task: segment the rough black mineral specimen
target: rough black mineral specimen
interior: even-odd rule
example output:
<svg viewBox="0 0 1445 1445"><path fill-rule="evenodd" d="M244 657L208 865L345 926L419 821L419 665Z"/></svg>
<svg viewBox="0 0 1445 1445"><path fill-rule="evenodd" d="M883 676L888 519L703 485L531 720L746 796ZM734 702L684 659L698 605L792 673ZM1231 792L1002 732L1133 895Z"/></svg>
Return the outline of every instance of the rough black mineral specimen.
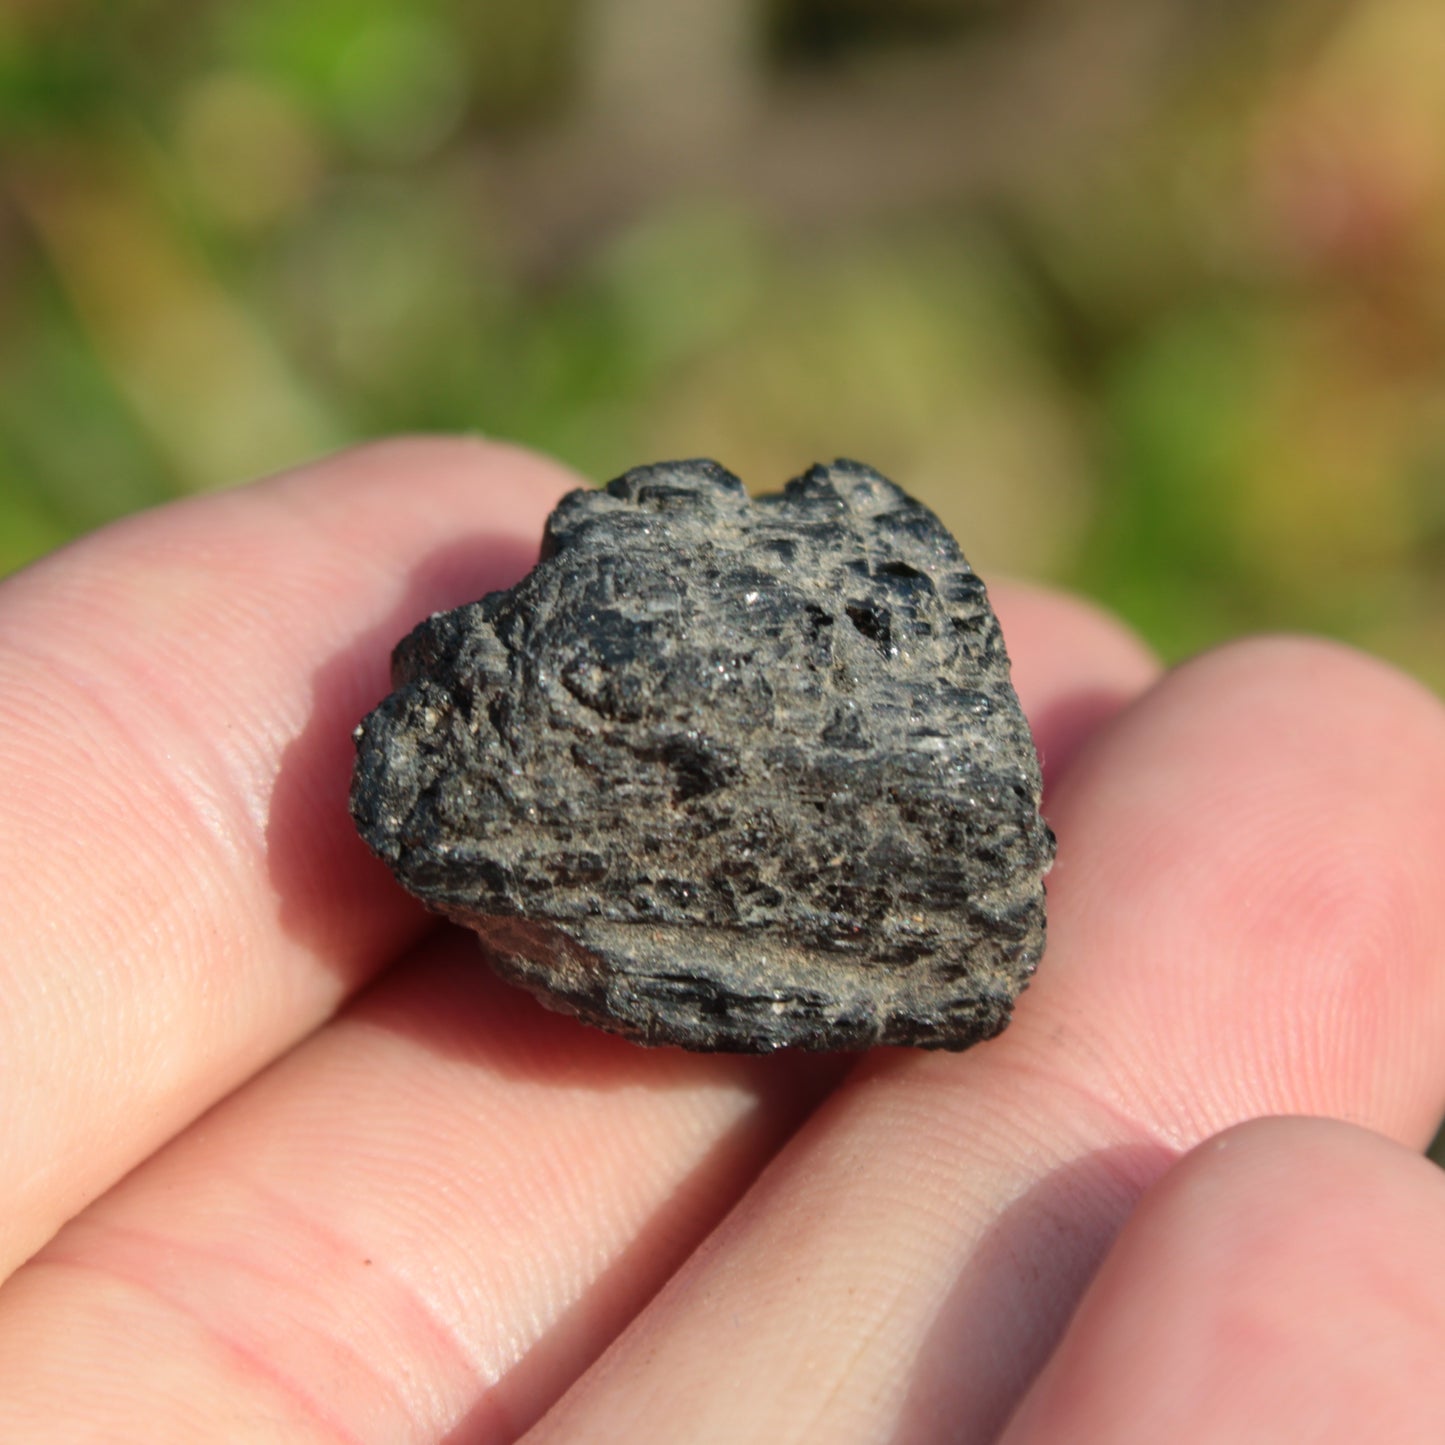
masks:
<svg viewBox="0 0 1445 1445"><path fill-rule="evenodd" d="M814 468L776 495L751 500L736 476L703 460L639 467L600 490L571 492L548 520L540 563L518 586L423 622L394 652L394 692L359 726L351 812L364 839L412 894L478 933L495 968L552 1006L640 1042L704 1050L849 1049L884 1043L959 1050L1001 1030L1044 945L1043 875L1053 859L1053 836L1039 815L1040 768L984 587L935 515L874 471L848 460Z"/></svg>

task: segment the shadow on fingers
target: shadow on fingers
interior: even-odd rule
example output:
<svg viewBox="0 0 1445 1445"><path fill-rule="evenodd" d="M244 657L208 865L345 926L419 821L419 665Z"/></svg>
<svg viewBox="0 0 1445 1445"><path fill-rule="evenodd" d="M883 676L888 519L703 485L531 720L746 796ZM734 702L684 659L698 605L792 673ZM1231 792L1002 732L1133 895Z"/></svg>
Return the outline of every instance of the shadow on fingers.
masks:
<svg viewBox="0 0 1445 1445"><path fill-rule="evenodd" d="M266 832L267 870L278 897L281 928L345 974L348 987L357 985L393 948L427 928L428 914L406 895L358 838L347 807L355 751L350 735L360 719L390 691L389 655L398 642L430 614L512 585L536 563L536 543L483 533L437 550L411 569L403 598L382 621L354 639L316 670L312 680L312 707L305 727L283 752L270 800ZM343 946L346 939L370 934L378 941L375 949L360 951Z"/></svg>

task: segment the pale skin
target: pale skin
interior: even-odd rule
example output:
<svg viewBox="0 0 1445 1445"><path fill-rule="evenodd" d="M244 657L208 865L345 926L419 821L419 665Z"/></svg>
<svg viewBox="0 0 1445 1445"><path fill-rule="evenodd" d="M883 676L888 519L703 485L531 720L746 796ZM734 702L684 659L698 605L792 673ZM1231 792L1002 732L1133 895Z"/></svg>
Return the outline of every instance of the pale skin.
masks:
<svg viewBox="0 0 1445 1445"><path fill-rule="evenodd" d="M0 1276L0 1438L6 1441L563 1442L1173 1442L1438 1440L1445 1397L1445 1179L1420 1156L1445 1105L1445 711L1425 689L1380 663L1331 643L1283 637L1240 641L1165 674L1123 625L1074 598L1020 586L993 589L1046 765L1046 811L1060 838L1046 959L1006 1035L959 1057L887 1050L860 1058L728 1058L642 1050L550 1013L487 974L469 937L436 926L367 855L345 812L353 723L384 693L389 646L426 613L514 581L531 563L544 514L574 479L542 458L479 442L430 440L370 446L250 488L169 507L102 531L0 584Z"/></svg>

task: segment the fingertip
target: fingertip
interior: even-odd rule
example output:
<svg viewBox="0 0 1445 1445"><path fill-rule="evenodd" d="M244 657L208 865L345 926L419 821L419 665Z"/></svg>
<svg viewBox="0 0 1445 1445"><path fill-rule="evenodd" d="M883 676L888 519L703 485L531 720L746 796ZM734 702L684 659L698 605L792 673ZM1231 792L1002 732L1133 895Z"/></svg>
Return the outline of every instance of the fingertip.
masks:
<svg viewBox="0 0 1445 1445"><path fill-rule="evenodd" d="M413 622L435 609L468 601L493 588L512 584L535 561L546 517L562 495L586 482L563 465L520 446L473 437L420 435L370 441L234 493L236 503L274 536L290 530L297 543L334 567L351 561L359 573L375 578L367 596L377 614L392 612L401 597L410 594L421 607ZM354 610L356 621L365 621L365 605ZM332 574L329 568L319 578L325 584Z"/></svg>
<svg viewBox="0 0 1445 1445"><path fill-rule="evenodd" d="M1059 862L1051 881L1051 948L1037 995L1074 1022L1103 1007L1129 1047L1111 1061L1106 1087L1131 1109L1147 1109L1182 1141L1208 1134L1240 1115L1276 1110L1349 1115L1413 1143L1427 1136L1443 1103L1439 1045L1445 1025L1445 983L1436 964L1445 934L1437 881L1445 874L1445 719L1437 699L1396 669L1343 645L1308 637L1264 636L1223 645L1174 669L1105 728L1053 797L1050 818L1060 839ZM1092 961L1086 977L1068 966L1084 956Z"/></svg>
<svg viewBox="0 0 1445 1445"><path fill-rule="evenodd" d="M587 480L557 460L519 444L472 435L414 434L366 441L256 484L252 491L269 491L318 511L333 504L339 492L363 502L372 494L393 498L402 489L415 506L432 516L453 507L460 517L474 522L479 507L488 521L515 519L538 526L564 492L587 484Z"/></svg>
<svg viewBox="0 0 1445 1445"><path fill-rule="evenodd" d="M1128 1445L1163 1439L1433 1439L1442 1394L1427 1387L1445 1322L1436 1282L1445 1264L1438 1219L1445 1202L1445 1176L1420 1156L1364 1129L1333 1119L1275 1117L1240 1123L1197 1146L1147 1191L1093 1281L1053 1358L1024 1401L1004 1438L1007 1445L1058 1439Z"/></svg>
<svg viewBox="0 0 1445 1445"><path fill-rule="evenodd" d="M1005 581L989 588L1009 652L1014 686L1034 733L1048 788L1052 788L1087 741L1157 679L1160 663L1147 645L1125 622L1085 598L1046 586Z"/></svg>
<svg viewBox="0 0 1445 1445"><path fill-rule="evenodd" d="M1372 1210L1388 1209L1405 1194L1393 1191L1394 1181L1414 1177L1445 1193L1445 1176L1424 1157L1372 1130L1338 1119L1319 1116L1271 1115L1244 1120L1217 1133L1186 1152L1143 1196L1128 1227L1129 1235L1157 1239L1178 1235L1222 1251L1257 1247L1268 1257L1296 1246L1302 1218L1308 1214L1313 1228L1332 1233L1331 1212L1377 1194Z"/></svg>
<svg viewBox="0 0 1445 1445"><path fill-rule="evenodd" d="M1022 662L1032 674L1038 670L1029 663L1034 654L1043 653L1059 664L1073 657L1078 663L1105 666L1119 675L1141 682L1152 680L1159 672L1158 656L1133 627L1117 615L1084 595L1046 584L1006 579L990 586L990 597L1008 639L1020 639L1019 650L1027 655L1014 659L1016 667ZM1055 650L1051 653L1040 645L1042 640Z"/></svg>

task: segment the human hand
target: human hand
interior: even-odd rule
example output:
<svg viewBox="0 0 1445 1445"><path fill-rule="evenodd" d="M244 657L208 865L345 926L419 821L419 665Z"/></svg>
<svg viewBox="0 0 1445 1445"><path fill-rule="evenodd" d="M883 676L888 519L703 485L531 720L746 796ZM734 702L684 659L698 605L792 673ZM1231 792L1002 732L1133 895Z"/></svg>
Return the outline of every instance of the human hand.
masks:
<svg viewBox="0 0 1445 1445"><path fill-rule="evenodd" d="M527 454L479 443L434 441L370 446L264 484L127 520L0 584L0 1089L0 1181L0 1440L496 1442L852 1442L1130 1442L1435 1440L1445 1408L1445 1180L1419 1156L1445 1100L1445 712L1424 690L1380 664L1328 643L1265 638L1218 650L1163 678L1123 627L1077 601L1027 588L992 589L1049 777L1046 810L1060 838L1046 959L1005 1035L960 1057L880 1050L861 1059L707 1057L640 1049L553 1014L490 976L472 939L427 919L361 848L346 811L351 725L385 692L388 649L422 615L514 581L531 562L543 517L572 478Z"/></svg>

